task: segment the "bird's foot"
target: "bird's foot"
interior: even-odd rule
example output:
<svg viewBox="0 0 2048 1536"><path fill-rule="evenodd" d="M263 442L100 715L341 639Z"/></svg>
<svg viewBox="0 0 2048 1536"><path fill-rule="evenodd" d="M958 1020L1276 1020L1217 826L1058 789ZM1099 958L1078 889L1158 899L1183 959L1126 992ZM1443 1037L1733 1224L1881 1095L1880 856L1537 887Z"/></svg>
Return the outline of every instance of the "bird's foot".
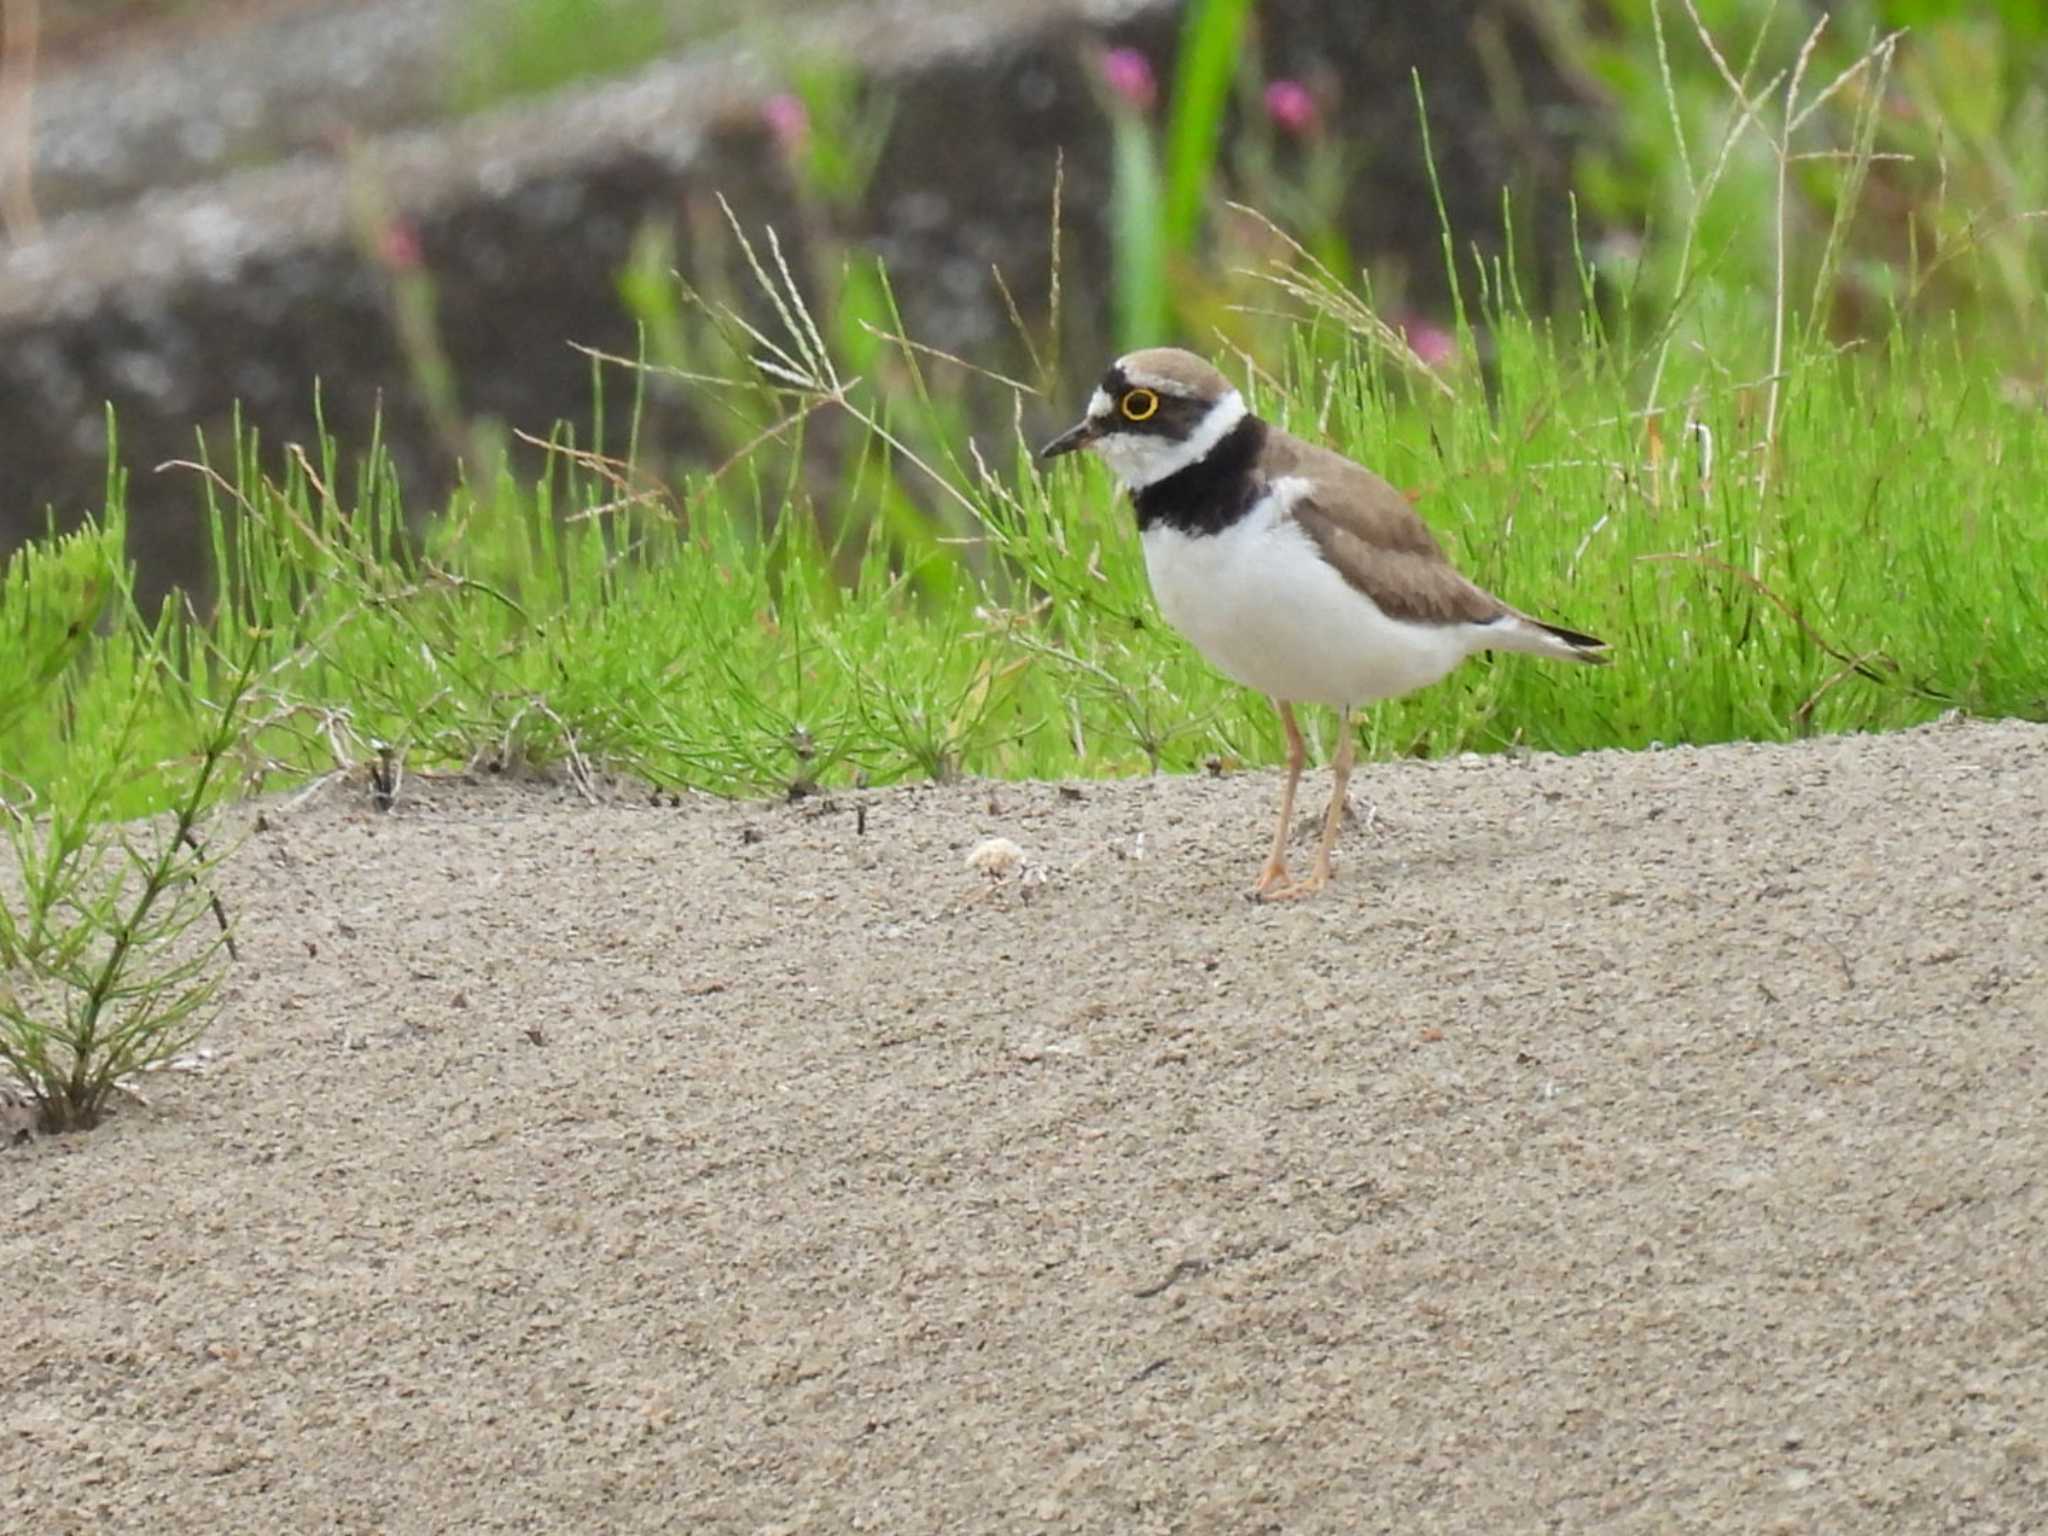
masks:
<svg viewBox="0 0 2048 1536"><path fill-rule="evenodd" d="M1259 899L1267 901L1300 900L1309 898L1320 892L1328 882L1328 877L1311 874L1309 877L1263 893Z"/></svg>
<svg viewBox="0 0 2048 1536"><path fill-rule="evenodd" d="M1295 883L1283 860L1275 858L1263 867L1253 886L1251 895L1256 900L1283 899L1294 890Z"/></svg>
<svg viewBox="0 0 2048 1536"><path fill-rule="evenodd" d="M1262 901L1276 901L1304 899L1317 893L1330 881L1332 872L1327 863L1319 862L1317 868L1306 879L1294 880L1283 865L1268 865L1254 886L1253 898Z"/></svg>

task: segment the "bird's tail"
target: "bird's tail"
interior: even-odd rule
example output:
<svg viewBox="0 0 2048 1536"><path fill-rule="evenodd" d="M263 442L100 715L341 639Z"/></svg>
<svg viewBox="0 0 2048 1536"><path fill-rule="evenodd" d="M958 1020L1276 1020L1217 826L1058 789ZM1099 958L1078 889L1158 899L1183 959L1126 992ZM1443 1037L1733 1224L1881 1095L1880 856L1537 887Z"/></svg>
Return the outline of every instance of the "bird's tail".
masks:
<svg viewBox="0 0 2048 1536"><path fill-rule="evenodd" d="M1607 664L1611 659L1607 643L1591 635L1540 621L1516 612L1487 626L1492 633L1490 643L1493 648L1595 664Z"/></svg>

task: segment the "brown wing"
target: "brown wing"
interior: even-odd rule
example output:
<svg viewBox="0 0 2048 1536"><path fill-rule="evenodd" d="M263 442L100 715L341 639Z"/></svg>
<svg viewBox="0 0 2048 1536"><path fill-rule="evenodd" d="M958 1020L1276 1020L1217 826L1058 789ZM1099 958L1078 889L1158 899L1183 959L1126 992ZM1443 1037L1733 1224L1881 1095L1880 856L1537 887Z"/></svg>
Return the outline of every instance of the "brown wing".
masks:
<svg viewBox="0 0 2048 1536"><path fill-rule="evenodd" d="M1269 436L1269 476L1298 475L1309 478L1317 490L1293 504L1292 514L1328 563L1391 618L1426 624L1487 623L1513 610L1468 580L1450 564L1433 534L1400 492L1376 475L1342 456L1275 431Z"/></svg>

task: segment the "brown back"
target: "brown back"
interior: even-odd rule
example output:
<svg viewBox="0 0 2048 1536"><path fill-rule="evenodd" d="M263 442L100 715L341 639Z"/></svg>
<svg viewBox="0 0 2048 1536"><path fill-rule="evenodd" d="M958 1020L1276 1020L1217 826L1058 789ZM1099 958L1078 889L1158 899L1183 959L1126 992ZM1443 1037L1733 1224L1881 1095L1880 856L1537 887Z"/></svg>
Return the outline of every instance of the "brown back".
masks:
<svg viewBox="0 0 2048 1536"><path fill-rule="evenodd" d="M1401 493L1376 474L1335 453L1273 429L1267 441L1268 481L1293 474L1308 478L1316 489L1293 504L1292 516L1309 535L1326 561L1391 618L1424 624L1487 623L1514 610L1468 580L1450 564L1432 532Z"/></svg>

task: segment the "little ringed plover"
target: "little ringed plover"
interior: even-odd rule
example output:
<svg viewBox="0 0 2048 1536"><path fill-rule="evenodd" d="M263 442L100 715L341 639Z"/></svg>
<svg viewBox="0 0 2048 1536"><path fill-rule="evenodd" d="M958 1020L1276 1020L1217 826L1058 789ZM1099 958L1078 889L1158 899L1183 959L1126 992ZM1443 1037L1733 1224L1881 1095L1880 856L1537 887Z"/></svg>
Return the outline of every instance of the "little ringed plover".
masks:
<svg viewBox="0 0 2048 1536"><path fill-rule="evenodd" d="M1162 347L1134 352L1111 364L1080 422L1042 447L1041 458L1091 447L1132 494L1151 586L1162 613L1219 671L1273 699L1287 737L1288 772L1270 855L1256 879L1254 894L1268 898L1307 895L1327 883L1355 749L1350 710L1433 684L1473 653L1491 648L1583 662L1606 662L1605 642L1522 613L1459 574L1404 495L1362 465L1275 428L1249 411L1238 390L1217 370L1190 352ZM1292 707L1302 702L1335 706L1341 712L1333 791L1312 873L1299 883L1289 876L1284 855L1306 749Z"/></svg>

